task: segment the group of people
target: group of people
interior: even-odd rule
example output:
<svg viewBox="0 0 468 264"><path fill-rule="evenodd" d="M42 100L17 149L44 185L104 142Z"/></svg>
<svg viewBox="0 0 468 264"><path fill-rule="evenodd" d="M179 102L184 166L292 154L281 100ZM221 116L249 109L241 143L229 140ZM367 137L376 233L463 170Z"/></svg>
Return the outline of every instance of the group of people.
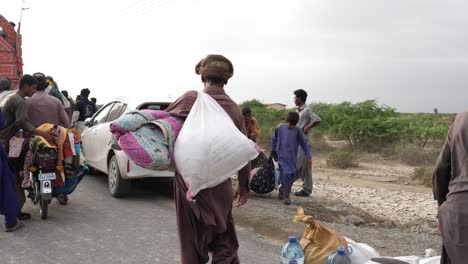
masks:
<svg viewBox="0 0 468 264"><path fill-rule="evenodd" d="M37 129L38 124L48 123L69 127L73 125L78 128L83 125L84 120L96 111L96 104L87 98L91 92L87 89L83 89L77 102L73 102L66 91L58 94L53 79L38 73L33 76L25 75L21 78L18 91L12 93L7 80L0 80L0 183L0 213L5 216L6 231L13 231L23 226L22 220L30 218L30 214L20 211L25 201L24 190L20 188L20 182L18 170L7 157L9 139L20 131L41 136L49 141L53 140L51 134ZM182 263L207 263L211 252L212 263L240 264L237 251L239 246L232 214L232 206L241 206L247 203L249 195L249 179L251 167L249 163L238 171L238 188L234 191L230 179L216 186L202 190L194 197L195 202L186 200L187 187L180 173L176 171L175 182L175 197L177 221ZM446 143L438 160L433 178L434 194L440 205L439 213L440 227L444 244L442 258L443 264L463 263L468 256L468 246L464 239L468 234L464 228L468 220L468 214L464 209L468 199L468 163L466 158L468 151L468 113L459 115L451 126ZM291 188L294 180L301 178L303 182L303 189L293 194L308 197L312 193L311 156L310 143L307 136L312 128L320 124L321 120L307 105L307 93L303 90L294 91L297 112L288 112L285 124L280 124L273 133L271 143L271 155L279 162L281 175L281 186L279 197L289 204ZM228 96L224 88L234 73L233 64L222 55L209 55L196 65L195 72L200 75L204 87L203 91L215 99L231 118L238 129L254 141L258 141L260 130L257 122L253 117L251 109L240 110L236 103ZM197 97L197 92L191 90L178 99L167 110L171 115L186 119ZM74 124L69 119L75 115L79 115ZM70 107L66 107L65 99L70 103ZM67 112L66 108L72 108L71 114Z"/></svg>
<svg viewBox="0 0 468 264"><path fill-rule="evenodd" d="M297 107L297 111L288 113L284 123L279 125L275 130L271 138L271 156L278 162L280 169L280 181L281 185L278 197L280 200L284 200L284 204L290 205L290 194L294 180L302 179L303 186L300 191L294 193L295 196L304 197L308 197L312 194L313 186L312 174L311 170L312 162L311 143L310 145L309 135L313 127L319 125L321 121L320 117L312 111L310 107L306 104L308 95L306 91L301 89L294 91L294 102ZM260 128L258 122L253 115L252 109L248 107L244 107L242 111L248 138L258 143L260 133Z"/></svg>
<svg viewBox="0 0 468 264"><path fill-rule="evenodd" d="M84 127L84 120L94 114L97 109L95 104L87 99L90 93L89 89L82 89L81 94L81 99L75 103L65 90L60 92L56 83L53 78L42 73L36 73L32 75L24 75L20 80L18 89L13 91L8 79L0 80L0 181L0 213L5 216L6 232L14 231L24 226L23 221L31 218L31 214L21 211L26 201L25 190L22 185L24 158L24 152L18 157L8 157L7 153L10 147L10 139L19 135L26 139L29 135L40 136L49 142L55 142L53 132L37 129L44 124L50 124L68 128L75 127L81 133ZM66 195L60 202L65 205L68 201Z"/></svg>

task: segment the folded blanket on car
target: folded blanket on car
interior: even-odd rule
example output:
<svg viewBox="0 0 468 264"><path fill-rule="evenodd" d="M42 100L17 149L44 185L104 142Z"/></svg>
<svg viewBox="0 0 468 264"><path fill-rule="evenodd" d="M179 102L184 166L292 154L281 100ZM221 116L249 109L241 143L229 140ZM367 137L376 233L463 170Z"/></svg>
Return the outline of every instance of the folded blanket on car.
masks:
<svg viewBox="0 0 468 264"><path fill-rule="evenodd" d="M154 110L142 110L140 111L133 111L121 117L110 125L111 130L120 149L124 151L128 158L140 166L152 170L168 170L173 168L173 152L175 141L182 127L183 123L182 119L176 117L170 116L167 112Z"/></svg>

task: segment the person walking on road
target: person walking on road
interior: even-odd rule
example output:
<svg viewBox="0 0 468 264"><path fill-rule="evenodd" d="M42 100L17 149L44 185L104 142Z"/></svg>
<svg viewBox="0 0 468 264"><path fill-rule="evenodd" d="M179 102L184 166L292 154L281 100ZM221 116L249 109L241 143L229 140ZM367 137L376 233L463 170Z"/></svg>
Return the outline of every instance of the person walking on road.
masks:
<svg viewBox="0 0 468 264"><path fill-rule="evenodd" d="M80 95L80 100L76 102L75 111L76 113L77 111L78 118L75 126L81 136L85 126L84 121L88 118L92 117L96 111L96 107L94 103L88 99L88 98L90 94L90 90L86 88L81 90Z"/></svg>
<svg viewBox="0 0 468 264"><path fill-rule="evenodd" d="M308 95L306 91L300 89L293 92L295 96L294 102L297 107L297 111L299 115L299 121L297 126L303 130L306 140L307 144L311 149L309 134L313 127L315 127L319 125L321 121L320 117L313 112L306 104ZM297 161L297 171L295 181L301 179L303 183L302 190L294 193L295 196L308 197L312 194L313 188L312 172L312 168L308 164L309 162L303 150L299 150Z"/></svg>
<svg viewBox="0 0 468 264"><path fill-rule="evenodd" d="M296 173L296 165L299 147L304 151L307 161L307 166L312 167L312 157L310 148L305 139L304 134L301 129L296 126L299 120L299 114L295 112L289 112L286 119L286 123L279 125L274 132L271 141L271 154L275 161L278 161L280 170L280 179L281 185L278 197L281 200L285 199L284 204L286 205L290 205L290 194Z"/></svg>
<svg viewBox="0 0 468 264"><path fill-rule="evenodd" d="M9 163L4 148L3 144L0 143L0 214L4 215L5 221L6 232L11 232L16 230L24 226L22 222L18 220L18 216L20 213L20 207L18 197L15 186L15 174L13 169ZM5 121L1 110L0 112L0 129L5 128Z"/></svg>
<svg viewBox="0 0 468 264"><path fill-rule="evenodd" d="M176 171L175 186L175 195L177 222L181 253L181 264L203 264L209 262L209 252L212 252L212 263L235 264L240 263L237 251L239 246L232 214L233 201L236 206L243 206L248 201L250 163L239 171L238 176L239 182L237 191L235 196L229 179L214 187L202 190L195 196L196 202L188 201L186 197L187 188L181 175ZM233 65L228 59L220 55L209 55L196 65L195 70L201 77L204 87L203 91L215 99L231 118L238 129L245 134L246 130L241 111L239 107L226 93L224 87L233 74ZM175 116L183 118L187 117L197 97L197 91L189 91L173 103L166 111Z"/></svg>
<svg viewBox="0 0 468 264"><path fill-rule="evenodd" d="M441 264L462 264L467 262L468 256L468 212L466 208L468 208L468 161L467 157L468 149L468 111L458 115L450 127L446 141L443 147L436 164L432 180L434 197L437 201L439 206L438 214L440 230L443 244L441 260Z"/></svg>
<svg viewBox="0 0 468 264"><path fill-rule="evenodd" d="M37 129L33 126L29 120L26 102L26 97L32 97L36 91L37 85L36 79L30 75L24 75L20 80L19 90L12 96L8 100L1 109L5 120L5 127L0 130L0 144L8 145L10 139L14 136L21 130L25 132L44 137L48 142L53 142L53 136L49 133L44 132ZM14 162L18 166L14 166L16 175L15 180L15 185L19 201L20 211L24 205L26 201L24 190L21 187L21 180L19 175L19 171L22 170L22 166L25 158L20 156ZM19 212L18 218L21 220L29 219L31 217L28 213Z"/></svg>

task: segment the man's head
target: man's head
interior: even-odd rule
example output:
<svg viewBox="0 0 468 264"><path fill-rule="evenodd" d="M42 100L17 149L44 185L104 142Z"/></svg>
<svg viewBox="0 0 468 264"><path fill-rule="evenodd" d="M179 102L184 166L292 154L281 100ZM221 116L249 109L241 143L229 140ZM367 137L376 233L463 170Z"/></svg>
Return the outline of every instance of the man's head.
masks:
<svg viewBox="0 0 468 264"><path fill-rule="evenodd" d="M93 97L89 100L92 101L95 105L97 103L97 99L94 97Z"/></svg>
<svg viewBox="0 0 468 264"><path fill-rule="evenodd" d="M288 126L292 127L296 126L299 121L299 114L296 112L288 112L286 120L286 122L290 125Z"/></svg>
<svg viewBox="0 0 468 264"><path fill-rule="evenodd" d="M17 25L13 22L9 22L9 23L14 29L16 26Z"/></svg>
<svg viewBox="0 0 468 264"><path fill-rule="evenodd" d="M307 92L301 89L294 91L294 95L295 95L294 101L296 106L301 106L305 104L307 100L307 96L308 96Z"/></svg>
<svg viewBox="0 0 468 264"><path fill-rule="evenodd" d="M245 107L242 109L242 113L244 117L244 118L249 119L251 119L253 115L252 112L251 108L247 107Z"/></svg>
<svg viewBox="0 0 468 264"><path fill-rule="evenodd" d="M209 55L203 59L195 66L195 70L196 74L201 75L202 82L223 85L227 84L229 79L233 76L234 71L232 63L225 57L221 55Z"/></svg>
<svg viewBox="0 0 468 264"><path fill-rule="evenodd" d="M47 82L46 76L42 73L38 72L36 73L34 73L33 77L36 79L37 83L37 91L43 91L50 85Z"/></svg>
<svg viewBox="0 0 468 264"><path fill-rule="evenodd" d="M63 97L68 98L69 96L68 91L66 90L62 90L61 93L65 96Z"/></svg>
<svg viewBox="0 0 468 264"><path fill-rule="evenodd" d="M83 88L85 89L82 89L80 93L81 99L83 99L88 98L90 94L90 90L87 88Z"/></svg>
<svg viewBox="0 0 468 264"><path fill-rule="evenodd" d="M36 92L37 86L37 80L33 76L26 74L20 80L19 88L20 90L23 94L25 96L31 97Z"/></svg>
<svg viewBox="0 0 468 264"><path fill-rule="evenodd" d="M7 91L11 90L11 84L9 79L7 78L2 78L4 79L0 79L0 92Z"/></svg>
<svg viewBox="0 0 468 264"><path fill-rule="evenodd" d="M77 102L81 100L82 100L82 99L81 95L77 95L75 102L76 101Z"/></svg>

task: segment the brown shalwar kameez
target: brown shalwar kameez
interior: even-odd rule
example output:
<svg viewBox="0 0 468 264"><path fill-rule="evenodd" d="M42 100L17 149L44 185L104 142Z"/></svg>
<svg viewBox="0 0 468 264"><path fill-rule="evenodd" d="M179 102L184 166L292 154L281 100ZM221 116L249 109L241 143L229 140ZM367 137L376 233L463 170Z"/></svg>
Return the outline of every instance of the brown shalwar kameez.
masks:
<svg viewBox="0 0 468 264"><path fill-rule="evenodd" d="M212 252L212 263L221 264L233 264L240 263L237 252L239 246L234 223L232 216L232 210L234 194L230 179L212 188L202 190L194 198L195 202L186 200L187 189L180 174L177 171L175 181L175 194L177 221L181 251L181 263L188 264L207 263L209 260L208 252ZM238 105L226 94L223 88L212 86L208 86L203 90L217 101L233 120L235 124L244 134L246 133L245 126L241 112ZM190 111L197 97L197 92L193 91L189 91L173 103L166 111L175 116L186 118ZM247 195L249 191L248 178L250 171L250 164L239 171L238 175L239 181L239 192L243 194Z"/></svg>
<svg viewBox="0 0 468 264"><path fill-rule="evenodd" d="M468 159L468 112L458 114L449 131L446 142L439 156L433 177L433 193L439 205L439 220L443 245L441 264L463 264L468 263Z"/></svg>

